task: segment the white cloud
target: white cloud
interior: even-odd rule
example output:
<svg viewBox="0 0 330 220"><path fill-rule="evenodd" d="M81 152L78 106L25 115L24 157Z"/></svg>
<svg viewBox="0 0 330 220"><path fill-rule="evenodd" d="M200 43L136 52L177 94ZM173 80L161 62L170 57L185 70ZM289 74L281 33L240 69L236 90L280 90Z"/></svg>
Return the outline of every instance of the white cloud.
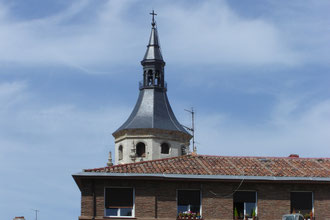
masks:
<svg viewBox="0 0 330 220"><path fill-rule="evenodd" d="M179 57L179 61L192 62L196 62L204 64L212 63L213 64L219 63L240 64L277 64L292 65L300 62L300 58L297 52L290 50L277 27L271 23L261 19L249 19L241 17L228 7L224 1L208 1L190 10L178 7L174 9L170 6L160 11L165 14L166 25L171 27L171 31L166 34L169 49L171 54L177 54L174 56L169 56L172 61Z"/></svg>
<svg viewBox="0 0 330 220"><path fill-rule="evenodd" d="M118 52L120 48L118 44L120 38L125 39L125 34L118 29L121 22L118 16L117 11L122 9L122 3L115 4L110 2L108 7L103 7L100 11L99 16L88 22L72 23L70 20L82 16L83 11L88 9L89 4L93 4L95 2L87 1L77 1L77 3L72 5L71 7L57 14L48 17L25 21L13 20L9 16L0 23L0 58L1 62L16 62L24 64L41 65L53 64L51 63L73 66L84 66L92 64L118 61L117 56L124 58Z"/></svg>
<svg viewBox="0 0 330 220"><path fill-rule="evenodd" d="M196 140L200 142L199 153L206 154L231 155L245 155L256 156L260 155L267 156L287 156L292 153L297 153L304 157L329 157L328 150L330 141L330 137L328 133L330 129L330 100L325 100L311 106L298 114L297 109L301 111L302 99L289 99L288 97L280 99L274 107L270 120L262 124L249 125L243 124L234 120L228 116L217 113L210 115L201 115L197 117L199 128Z"/></svg>
<svg viewBox="0 0 330 220"><path fill-rule="evenodd" d="M4 103L3 99L7 99L7 98L15 96L17 94L21 93L24 89L26 87L26 83L22 82L5 82L0 84L0 102Z"/></svg>
<svg viewBox="0 0 330 220"><path fill-rule="evenodd" d="M7 62L21 63L27 65L46 65L51 63L74 66L90 72L89 68L98 64L111 64L115 65L142 57L147 39L141 37L146 36L145 29L141 30L138 25L123 19L122 15L125 10L133 10L128 7L133 5L135 1L109 1L102 7L98 8L98 13L87 21L71 22L71 20L84 15L90 4L95 4L91 1L78 1L69 8L55 15L37 19L24 21L12 19L12 15L4 12L0 23L0 62ZM183 4L163 3L159 4L159 19L162 24L159 28L162 42L166 42L166 58L172 62L194 63L198 62L206 64L210 63L249 64L255 65L272 64L293 65L300 62L300 57L298 53L290 49L276 26L262 19L249 19L241 17L228 7L224 1L209 1L188 8ZM2 11L11 11L2 4Z"/></svg>
<svg viewBox="0 0 330 220"><path fill-rule="evenodd" d="M25 87L26 89L27 83L25 82L20 81L18 82L8 82L0 83L0 113L4 111L11 106L18 102L22 101L28 94L24 93ZM1 122L1 118L0 120Z"/></svg>
<svg viewBox="0 0 330 220"><path fill-rule="evenodd" d="M72 219L79 215L79 192L70 175L79 172L83 168L106 166L108 151L113 149L113 139L111 134L126 118L129 113L127 109L120 106L113 107L105 106L88 110L79 108L73 104L54 103L50 104L39 103L40 94L34 94L28 83L14 80L12 83L0 83L0 175L6 177L0 184L0 198L1 210L7 210L0 215L4 219L9 219L16 215L23 215L32 220L31 208L41 208L43 214L52 213L51 219L67 218L69 215ZM49 208L59 210L67 210L67 212L54 213ZM63 195L68 197L63 201ZM19 205L20 209L16 210Z"/></svg>

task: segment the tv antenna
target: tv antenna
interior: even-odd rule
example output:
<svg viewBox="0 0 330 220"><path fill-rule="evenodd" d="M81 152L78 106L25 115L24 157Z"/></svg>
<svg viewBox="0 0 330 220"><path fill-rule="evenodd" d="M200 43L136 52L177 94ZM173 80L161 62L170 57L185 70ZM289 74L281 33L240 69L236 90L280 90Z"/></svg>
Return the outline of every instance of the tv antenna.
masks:
<svg viewBox="0 0 330 220"><path fill-rule="evenodd" d="M186 111L190 113L192 118L192 122L191 127L188 127L183 125L183 127L184 127L190 131L191 131L192 135L192 148L194 153L198 152L197 151L197 149L195 145L195 132L194 117L195 112L194 111L193 107L191 107L191 110L183 109Z"/></svg>
<svg viewBox="0 0 330 220"><path fill-rule="evenodd" d="M36 218L34 219L38 220L38 212L40 212L40 210L34 209L31 210L35 211Z"/></svg>

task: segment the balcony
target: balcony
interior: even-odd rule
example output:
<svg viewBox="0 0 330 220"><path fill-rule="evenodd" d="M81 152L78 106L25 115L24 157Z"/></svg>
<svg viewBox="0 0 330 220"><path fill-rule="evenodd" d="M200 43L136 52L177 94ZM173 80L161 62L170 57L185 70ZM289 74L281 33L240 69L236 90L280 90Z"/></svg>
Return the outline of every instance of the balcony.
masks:
<svg viewBox="0 0 330 220"><path fill-rule="evenodd" d="M189 215L191 216L185 215L187 216L179 216L175 219L180 220L194 220L195 219L204 220L201 216L197 216Z"/></svg>
<svg viewBox="0 0 330 220"><path fill-rule="evenodd" d="M150 85L144 86L143 81L140 81L139 84L139 88L140 90L146 88L165 88L163 89L167 90L167 82L164 82L164 87L161 87L163 86L159 84L157 85Z"/></svg>
<svg viewBox="0 0 330 220"><path fill-rule="evenodd" d="M179 220L192 220L196 219L203 220L202 216L198 213L179 213L179 214L176 219Z"/></svg>

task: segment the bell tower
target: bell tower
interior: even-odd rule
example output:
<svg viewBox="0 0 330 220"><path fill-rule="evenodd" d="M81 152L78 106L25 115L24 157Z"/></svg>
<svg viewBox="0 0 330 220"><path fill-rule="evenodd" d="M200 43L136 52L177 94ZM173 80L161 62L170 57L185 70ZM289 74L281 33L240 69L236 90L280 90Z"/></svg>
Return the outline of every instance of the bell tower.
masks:
<svg viewBox="0 0 330 220"><path fill-rule="evenodd" d="M170 106L167 95L167 85L165 81L165 76L164 71L165 63L163 59L159 42L157 27L154 17L156 14L152 10L152 23L151 32L145 55L141 63L143 67L143 79L139 84L139 96L136 104L131 114L124 124L113 133L115 140L115 164L129 163L178 156L185 154L189 151L189 142L192 137L177 120Z"/></svg>
<svg viewBox="0 0 330 220"><path fill-rule="evenodd" d="M152 16L152 24L151 22L152 28L151 33L148 46L147 45L147 50L143 59L141 63L143 67L144 74L143 75L143 87L146 88L150 88L155 87L165 89L164 73L164 69L165 63L162 56L159 43L155 20L154 21L154 17L156 14L154 12L150 13Z"/></svg>

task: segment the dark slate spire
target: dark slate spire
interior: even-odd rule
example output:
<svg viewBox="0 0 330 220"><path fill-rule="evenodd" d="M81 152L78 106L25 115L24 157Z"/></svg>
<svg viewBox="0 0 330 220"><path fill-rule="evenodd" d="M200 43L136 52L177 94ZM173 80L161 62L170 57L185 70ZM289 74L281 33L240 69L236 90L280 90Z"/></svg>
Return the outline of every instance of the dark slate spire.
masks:
<svg viewBox="0 0 330 220"><path fill-rule="evenodd" d="M152 29L146 53L141 63L143 67L143 80L140 84L140 94L134 109L130 116L127 120L114 134L122 130L129 129L149 128L153 128L178 131L190 135L177 120L172 110L166 94L166 84L164 78L164 69L165 63L161 53L156 25L154 18L155 14L153 10L152 15Z"/></svg>
<svg viewBox="0 0 330 220"><path fill-rule="evenodd" d="M156 23L155 24L154 16L156 15L153 10L151 14L152 16L152 24L151 22L152 27L148 45L147 46L147 50L143 59L141 62L144 71L143 78L143 83L141 83L141 89L146 88L155 87L159 88L166 89L166 87L164 77L164 69L165 63L162 56L159 41Z"/></svg>
<svg viewBox="0 0 330 220"><path fill-rule="evenodd" d="M159 61L163 61L163 59L160 48L159 42L157 29L156 24L154 19L154 15L158 15L153 12L149 14L153 15L152 16L152 28L150 36L149 43L147 47L147 50L145 54L144 58L142 62L148 62L157 60Z"/></svg>

